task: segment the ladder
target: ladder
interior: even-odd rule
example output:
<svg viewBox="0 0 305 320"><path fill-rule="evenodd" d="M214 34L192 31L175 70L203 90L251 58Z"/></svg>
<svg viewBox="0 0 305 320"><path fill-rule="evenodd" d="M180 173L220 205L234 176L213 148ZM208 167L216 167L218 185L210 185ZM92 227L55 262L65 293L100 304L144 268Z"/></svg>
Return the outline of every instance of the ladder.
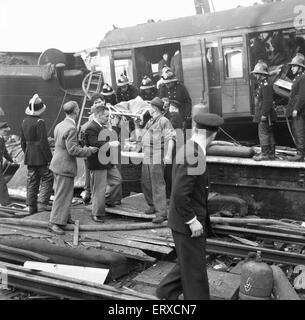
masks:
<svg viewBox="0 0 305 320"><path fill-rule="evenodd" d="M84 122L88 121L90 108L86 106L87 101L89 101L94 94L102 92L101 91L101 89L104 81L102 72L100 71L93 71L86 75L82 82L82 86L83 94L84 94L81 108L78 120L77 126L77 130L79 130L81 126Z"/></svg>

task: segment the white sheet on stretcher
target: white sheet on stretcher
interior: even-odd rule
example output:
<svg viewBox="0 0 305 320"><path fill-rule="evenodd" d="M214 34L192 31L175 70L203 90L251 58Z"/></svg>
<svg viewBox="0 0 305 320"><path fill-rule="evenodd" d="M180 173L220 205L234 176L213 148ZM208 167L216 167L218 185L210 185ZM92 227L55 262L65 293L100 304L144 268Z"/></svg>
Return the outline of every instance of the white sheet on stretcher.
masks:
<svg viewBox="0 0 305 320"><path fill-rule="evenodd" d="M121 102L115 105L115 108L119 111L123 113L141 114L142 115L148 110L150 109L150 104L146 101L145 101L139 96L134 99L125 102Z"/></svg>

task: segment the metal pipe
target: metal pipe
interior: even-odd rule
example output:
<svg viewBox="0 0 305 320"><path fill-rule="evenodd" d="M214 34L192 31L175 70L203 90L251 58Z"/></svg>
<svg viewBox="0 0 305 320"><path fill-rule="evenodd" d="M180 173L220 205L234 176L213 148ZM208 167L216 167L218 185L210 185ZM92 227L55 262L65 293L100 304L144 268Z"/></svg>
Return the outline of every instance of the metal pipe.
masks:
<svg viewBox="0 0 305 320"><path fill-rule="evenodd" d="M271 186L261 185L251 185L243 184L237 183L239 184L230 183L214 182L210 182L211 185L217 185L224 186L237 187L250 188L265 189L270 190L283 191L300 192L304 193L305 191L305 189L297 188L291 188L287 189L287 188Z"/></svg>

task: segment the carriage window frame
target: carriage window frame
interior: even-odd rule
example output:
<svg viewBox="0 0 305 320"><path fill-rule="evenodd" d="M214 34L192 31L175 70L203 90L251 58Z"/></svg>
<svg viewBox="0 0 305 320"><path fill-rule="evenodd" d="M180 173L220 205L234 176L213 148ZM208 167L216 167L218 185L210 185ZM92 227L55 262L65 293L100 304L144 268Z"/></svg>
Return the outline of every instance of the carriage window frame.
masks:
<svg viewBox="0 0 305 320"><path fill-rule="evenodd" d="M245 55L243 43L239 43L237 44L227 45L222 47L223 64L224 72L224 79L227 80L232 81L237 80L241 80L245 78L244 61L244 57ZM230 71L230 65L228 64L228 60L226 56L231 50L232 54L234 52L240 52L241 56L240 63L238 70L240 70L242 74L238 74L237 76L231 76L233 71L232 68Z"/></svg>
<svg viewBox="0 0 305 320"><path fill-rule="evenodd" d="M245 61L247 60L247 52L244 44L245 40L243 35L233 35L231 36L225 37L221 37L219 40L220 53L222 61L222 78L225 83L226 83L245 81L246 77ZM230 74L228 74L228 68L226 56L226 50L237 51L238 49L241 53L240 69L241 73L239 76L235 77L230 77Z"/></svg>

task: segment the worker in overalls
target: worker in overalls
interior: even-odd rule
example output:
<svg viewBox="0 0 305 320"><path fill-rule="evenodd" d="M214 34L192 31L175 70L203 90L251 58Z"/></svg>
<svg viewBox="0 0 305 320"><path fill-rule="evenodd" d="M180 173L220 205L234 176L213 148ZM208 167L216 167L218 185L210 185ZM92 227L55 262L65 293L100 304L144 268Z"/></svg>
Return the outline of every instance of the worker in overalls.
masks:
<svg viewBox="0 0 305 320"><path fill-rule="evenodd" d="M275 141L273 128L276 121L276 113L273 104L273 88L269 80L270 75L268 71L268 67L266 63L261 61L256 64L254 70L250 73L254 74L255 78L257 82L255 92L255 112L253 120L256 123L258 123L258 135L261 148L261 153L252 157L256 161L271 160L275 160Z"/></svg>
<svg viewBox="0 0 305 320"><path fill-rule="evenodd" d="M152 219L152 223L161 223L167 219L166 185L164 178L164 164L172 162L172 153L174 146L174 141L176 134L170 122L163 114L164 102L158 96L151 101L151 111L150 111L152 119L148 121L145 127L142 131L141 138L141 143L144 156L142 167L142 189L147 203L150 207L144 212L147 214L156 214L156 217Z"/></svg>
<svg viewBox="0 0 305 320"><path fill-rule="evenodd" d="M4 136L8 135L10 131L10 129L7 123L5 122L1 122L0 125L0 203L3 207L4 206L8 205L10 202L7 185L2 171L3 167L3 158L10 162L14 162L11 156L8 152L6 146Z"/></svg>
<svg viewBox="0 0 305 320"><path fill-rule="evenodd" d="M47 136L47 132L44 120L40 116L46 109L45 105L36 93L30 100L25 112L27 116L23 121L21 127L21 147L24 153L24 164L28 166L27 187L27 204L29 207L29 214L33 214L39 211L52 211L49 202L53 187L53 174L49 168L49 163L51 162L52 156ZM37 199L39 192L39 198Z"/></svg>
<svg viewBox="0 0 305 320"><path fill-rule="evenodd" d="M287 158L288 161L303 161L305 154L305 57L301 54L297 54L292 60L290 64L291 66L291 71L294 77L289 101L286 111L286 117L292 117L292 127L297 150L297 154L293 156Z"/></svg>

